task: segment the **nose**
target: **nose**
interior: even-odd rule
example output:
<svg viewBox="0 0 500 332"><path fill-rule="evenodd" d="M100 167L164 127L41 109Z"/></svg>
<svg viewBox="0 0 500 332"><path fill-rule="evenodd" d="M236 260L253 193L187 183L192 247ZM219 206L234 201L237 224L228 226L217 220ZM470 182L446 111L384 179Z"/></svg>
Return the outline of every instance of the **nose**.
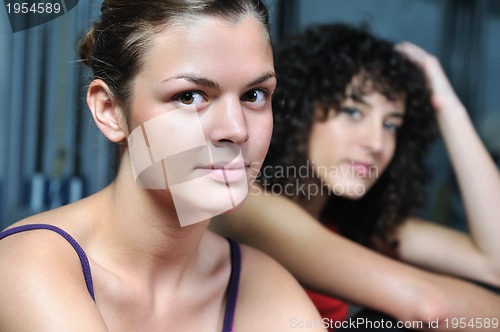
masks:
<svg viewBox="0 0 500 332"><path fill-rule="evenodd" d="M247 124L243 108L240 102L239 98L227 98L222 100L216 105L214 105L214 109L212 113L211 126L210 131L207 136L208 136L212 143L216 145L225 142L231 142L238 145L245 143L249 137Z"/></svg>
<svg viewBox="0 0 500 332"><path fill-rule="evenodd" d="M383 128L382 124L377 121L372 121L363 129L364 131L362 137L362 145L372 153L378 153L382 151L384 146L384 141Z"/></svg>

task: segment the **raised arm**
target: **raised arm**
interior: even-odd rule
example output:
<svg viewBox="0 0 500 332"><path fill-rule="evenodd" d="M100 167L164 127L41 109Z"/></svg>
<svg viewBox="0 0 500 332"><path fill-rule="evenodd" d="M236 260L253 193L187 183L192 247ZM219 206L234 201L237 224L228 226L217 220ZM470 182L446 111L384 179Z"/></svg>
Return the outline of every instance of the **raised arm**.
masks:
<svg viewBox="0 0 500 332"><path fill-rule="evenodd" d="M403 321L419 320L427 323L429 319L450 317L463 318L488 317L500 318L500 298L478 287L459 280L426 272L383 256L339 236L326 229L301 208L287 198L267 195L262 193L257 195L250 195L242 208L235 213L219 217L212 225L213 229L222 234L236 238L268 253L286 267L305 286L331 296L342 298L350 302L383 312Z"/></svg>
<svg viewBox="0 0 500 332"><path fill-rule="evenodd" d="M470 230L470 236L447 230L416 220L409 223L407 229L402 231L402 258L411 262L444 272L466 277L500 286L500 242L497 237L500 232L500 173L474 128L465 108L455 93L437 58L411 43L401 43L396 48L421 68L427 78L439 128L444 140L460 189Z"/></svg>

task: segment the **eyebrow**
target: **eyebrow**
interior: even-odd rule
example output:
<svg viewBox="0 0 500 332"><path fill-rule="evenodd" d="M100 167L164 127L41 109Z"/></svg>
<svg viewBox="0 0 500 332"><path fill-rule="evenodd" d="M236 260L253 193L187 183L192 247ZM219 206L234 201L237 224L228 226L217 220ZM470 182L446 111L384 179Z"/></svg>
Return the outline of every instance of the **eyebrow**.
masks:
<svg viewBox="0 0 500 332"><path fill-rule="evenodd" d="M162 83L174 80L183 79L191 82L197 84L205 86L212 88L219 88L219 85L215 82L211 80L202 77L198 77L193 75L189 75L183 74L174 77L163 80Z"/></svg>
<svg viewBox="0 0 500 332"><path fill-rule="evenodd" d="M273 78L277 75L273 72L271 72L266 74L265 74L255 80L251 82L247 85L247 88L257 85L264 82L265 81L271 78Z"/></svg>
<svg viewBox="0 0 500 332"><path fill-rule="evenodd" d="M211 88L220 88L219 84L211 80L206 78L193 75L186 74L182 74L177 76L163 80L162 83L178 79L183 79L191 82L197 84ZM265 74L258 78L250 82L246 87L248 88L259 84L267 80L276 76L274 72L269 73Z"/></svg>
<svg viewBox="0 0 500 332"><path fill-rule="evenodd" d="M399 118L404 119L404 114L398 111L393 111L395 112L392 112L388 115L391 117Z"/></svg>

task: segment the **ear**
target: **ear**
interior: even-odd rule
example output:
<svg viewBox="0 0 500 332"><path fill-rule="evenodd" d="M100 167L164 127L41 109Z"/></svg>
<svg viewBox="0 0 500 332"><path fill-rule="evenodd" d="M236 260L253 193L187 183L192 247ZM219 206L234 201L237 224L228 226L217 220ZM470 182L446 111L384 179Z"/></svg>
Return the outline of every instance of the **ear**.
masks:
<svg viewBox="0 0 500 332"><path fill-rule="evenodd" d="M87 103L97 126L102 133L111 141L117 143L123 141L126 137L127 128L123 121L123 111L114 97L106 83L99 79L92 81L88 89L87 96Z"/></svg>

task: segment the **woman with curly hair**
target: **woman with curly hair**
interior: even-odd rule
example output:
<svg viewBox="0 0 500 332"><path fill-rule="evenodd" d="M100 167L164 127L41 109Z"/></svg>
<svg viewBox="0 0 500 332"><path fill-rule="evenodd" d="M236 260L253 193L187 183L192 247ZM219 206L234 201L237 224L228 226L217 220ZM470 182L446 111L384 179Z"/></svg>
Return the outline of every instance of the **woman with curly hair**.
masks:
<svg viewBox="0 0 500 332"><path fill-rule="evenodd" d="M307 287L325 295L338 298L382 312L400 320L415 320L423 322L422 328L447 317L500 319L500 301L498 296L480 287L448 275L496 286L500 286L500 243L493 238L500 233L499 215L500 187L499 173L475 131L465 109L454 92L437 60L425 51L410 43L396 45L371 35L366 29L340 24L314 26L279 45L275 53L278 87L273 98L275 124L270 150L261 170L260 185L255 185L242 210L231 216L222 216L218 219L237 219L237 222L213 222L213 228L220 233L233 236L272 255L286 267ZM411 216L423 199L427 176L424 166L424 158L436 133L436 123L443 136L460 184L471 228L470 236ZM347 314L346 305L321 295L310 293L325 318L340 322ZM389 258L397 258L417 267L399 263ZM363 247L384 253L389 259ZM454 326L439 325L441 329L448 330Z"/></svg>

